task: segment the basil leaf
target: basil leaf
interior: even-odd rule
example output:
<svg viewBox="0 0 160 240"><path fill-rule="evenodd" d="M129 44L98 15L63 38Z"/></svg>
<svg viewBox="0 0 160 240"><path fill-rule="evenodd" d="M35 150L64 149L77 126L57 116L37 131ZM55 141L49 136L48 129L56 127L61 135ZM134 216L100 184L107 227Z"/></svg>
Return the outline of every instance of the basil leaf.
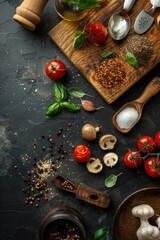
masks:
<svg viewBox="0 0 160 240"><path fill-rule="evenodd" d="M65 102L61 102L60 105L61 107L66 109L71 112L77 111L80 110L81 107L79 107L81 106L76 103L68 101L63 101Z"/></svg>
<svg viewBox="0 0 160 240"><path fill-rule="evenodd" d="M81 98L85 96L86 95L88 95L81 90L81 89L75 87L71 87L69 88L68 89L68 93L72 96L77 98Z"/></svg>
<svg viewBox="0 0 160 240"><path fill-rule="evenodd" d="M104 51L101 55L102 58L106 58L113 54L112 52L108 51Z"/></svg>
<svg viewBox="0 0 160 240"><path fill-rule="evenodd" d="M76 50L80 48L84 45L86 39L85 34L85 30L79 30L75 32L75 35L73 43L73 48Z"/></svg>
<svg viewBox="0 0 160 240"><path fill-rule="evenodd" d="M86 10L87 10L94 7L100 7L100 2L99 4L97 0L77 0L75 1L76 3L79 7L80 8Z"/></svg>
<svg viewBox="0 0 160 240"><path fill-rule="evenodd" d="M140 67L139 66L138 60L136 58L134 54L128 51L127 52L125 58L126 56L126 60L129 64L130 65L136 68Z"/></svg>
<svg viewBox="0 0 160 240"><path fill-rule="evenodd" d="M113 187L113 185L114 187L117 182L118 178L121 174L124 174L122 172L117 175L112 174L105 179L105 186L109 188Z"/></svg>
<svg viewBox="0 0 160 240"><path fill-rule="evenodd" d="M46 118L51 117L53 117L57 115L61 112L62 109L59 103L56 102L48 106L47 110L45 114Z"/></svg>
<svg viewBox="0 0 160 240"><path fill-rule="evenodd" d="M54 93L56 102L58 102L58 103L67 99L68 95L67 97L67 91L63 84L59 82L55 82L54 85Z"/></svg>
<svg viewBox="0 0 160 240"><path fill-rule="evenodd" d="M109 234L109 228L105 227L99 229L95 232L94 236L94 240L108 240Z"/></svg>

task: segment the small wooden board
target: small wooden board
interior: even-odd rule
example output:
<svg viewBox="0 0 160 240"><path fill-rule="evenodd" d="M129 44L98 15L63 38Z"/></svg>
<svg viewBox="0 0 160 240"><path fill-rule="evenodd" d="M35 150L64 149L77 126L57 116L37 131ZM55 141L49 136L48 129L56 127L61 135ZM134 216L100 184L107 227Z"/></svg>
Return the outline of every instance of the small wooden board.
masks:
<svg viewBox="0 0 160 240"><path fill-rule="evenodd" d="M122 7L122 2L118 2L117 0L113 0L107 1L100 8L92 9L88 14L86 18L77 22L68 22L63 20L50 31L49 35L51 38L71 61L80 71L84 76L99 93L103 97L107 103L111 104L113 102L125 92L139 80L156 65L160 62L160 28L154 23L150 29L146 33L142 35L137 35L134 31L134 22L137 16L142 9L147 10L151 8L149 1L143 0L137 0L134 6L130 11L129 14L131 22L131 27L128 36L124 39L120 41L115 41L109 36L105 44L98 46L93 45L87 41L84 46L80 49L76 50L73 49L73 45L74 35L76 31L82 29L86 21L93 22L102 22L106 26L111 15ZM95 74L97 69L103 60L101 54L106 50L111 51L115 54L111 57L116 59L122 63L124 67L126 75L126 78L123 84L118 85L112 89L105 88L97 81L95 81ZM144 38L148 40L152 44L153 51L149 59L147 60L148 62L142 65L137 69L131 66L126 62L125 55L124 51L121 50L124 49L126 41L132 36L138 36L140 40ZM153 17L156 17L160 13L159 8ZM141 45L143 49L143 42Z"/></svg>

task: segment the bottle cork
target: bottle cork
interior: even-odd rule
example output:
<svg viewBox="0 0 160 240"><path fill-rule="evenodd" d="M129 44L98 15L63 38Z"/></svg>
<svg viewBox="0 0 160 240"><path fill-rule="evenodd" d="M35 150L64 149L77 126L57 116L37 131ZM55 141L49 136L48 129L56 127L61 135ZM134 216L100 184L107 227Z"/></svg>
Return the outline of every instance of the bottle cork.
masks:
<svg viewBox="0 0 160 240"><path fill-rule="evenodd" d="M20 6L16 8L16 13L13 17L14 20L23 25L30 30L33 31L36 29L36 25L40 23L41 19L41 16L44 9L48 1L49 0L24 0Z"/></svg>

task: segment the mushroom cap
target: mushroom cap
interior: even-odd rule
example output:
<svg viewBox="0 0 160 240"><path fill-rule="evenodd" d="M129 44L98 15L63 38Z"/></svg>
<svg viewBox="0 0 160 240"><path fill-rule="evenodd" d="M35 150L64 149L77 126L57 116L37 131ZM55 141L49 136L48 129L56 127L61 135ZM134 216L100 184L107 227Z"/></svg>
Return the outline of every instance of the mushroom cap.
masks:
<svg viewBox="0 0 160 240"><path fill-rule="evenodd" d="M132 213L135 217L144 218L148 219L149 218L153 216L155 212L154 211L154 210L150 205L146 204L142 204L137 206L133 208L132 209Z"/></svg>
<svg viewBox="0 0 160 240"><path fill-rule="evenodd" d="M93 125L89 124L85 124L82 128L82 137L87 140L90 141L92 141L96 139L96 134L99 130L99 129L97 126L96 129Z"/></svg>
<svg viewBox="0 0 160 240"><path fill-rule="evenodd" d="M103 135L99 140L99 145L102 150L109 150L113 149L117 141L117 138L114 136L110 134L105 134L107 135Z"/></svg>
<svg viewBox="0 0 160 240"><path fill-rule="evenodd" d="M88 171L95 174L100 172L103 168L103 165L100 159L96 158L90 158L90 159L86 164L86 168L87 166Z"/></svg>
<svg viewBox="0 0 160 240"><path fill-rule="evenodd" d="M104 164L109 167L111 167L111 168L116 165L118 161L118 158L117 154L116 154L112 152L105 154L103 158Z"/></svg>

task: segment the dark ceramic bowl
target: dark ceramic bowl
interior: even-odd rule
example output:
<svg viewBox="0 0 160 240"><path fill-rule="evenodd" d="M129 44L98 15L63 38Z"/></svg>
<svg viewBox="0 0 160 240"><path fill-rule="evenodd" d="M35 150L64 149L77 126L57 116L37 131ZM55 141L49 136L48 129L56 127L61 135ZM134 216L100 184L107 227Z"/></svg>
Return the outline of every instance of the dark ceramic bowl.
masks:
<svg viewBox="0 0 160 240"><path fill-rule="evenodd" d="M75 236L74 240L75 239L80 240L87 240L87 236L86 231L84 225L83 218L79 212L72 208L64 207L58 207L60 208L55 208L51 209L48 213L47 212L41 222L39 234L39 240L50 240L55 239L53 240L60 239L67 239L68 236Z"/></svg>

